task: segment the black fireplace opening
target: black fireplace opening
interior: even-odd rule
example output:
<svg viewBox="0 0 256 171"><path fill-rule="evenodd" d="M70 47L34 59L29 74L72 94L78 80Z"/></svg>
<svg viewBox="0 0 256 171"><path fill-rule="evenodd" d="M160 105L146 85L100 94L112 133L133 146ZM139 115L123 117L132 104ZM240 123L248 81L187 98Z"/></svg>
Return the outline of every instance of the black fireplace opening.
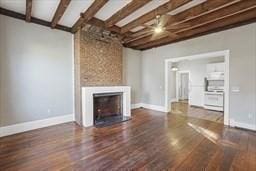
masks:
<svg viewBox="0 0 256 171"><path fill-rule="evenodd" d="M102 93L94 94L93 97L94 117L94 125L97 126L101 127L102 126L106 126L125 121L129 120L131 118L123 116L123 94L122 92L119 92L115 93Z"/></svg>

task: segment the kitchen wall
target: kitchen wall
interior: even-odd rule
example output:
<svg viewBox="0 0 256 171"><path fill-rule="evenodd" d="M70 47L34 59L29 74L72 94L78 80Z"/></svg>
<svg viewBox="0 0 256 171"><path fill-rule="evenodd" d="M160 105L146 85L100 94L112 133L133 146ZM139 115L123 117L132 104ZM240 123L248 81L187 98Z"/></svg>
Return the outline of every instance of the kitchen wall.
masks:
<svg viewBox="0 0 256 171"><path fill-rule="evenodd" d="M29 24L23 21L0 15L0 126L5 126L30 121L38 120L58 116L73 114L73 96L72 43L72 34L62 31L55 30L42 26L34 24Z"/></svg>
<svg viewBox="0 0 256 171"><path fill-rule="evenodd" d="M230 118L237 122L248 125L256 125L256 23L232 29L212 34L192 39L164 46L148 50L142 52L142 102L155 105L164 106L164 60L166 59L191 55L211 52L225 50L230 50L230 90L239 86L240 92L230 92Z"/></svg>
<svg viewBox="0 0 256 171"><path fill-rule="evenodd" d="M186 60L178 62L177 64L179 71L189 71L190 77L190 94L189 99L190 105L199 106L203 106L204 102L205 81L207 74L206 68L207 64L211 63L215 63L224 62L224 57L215 57L217 58L212 58L193 60ZM169 72L172 77L170 81L169 87L172 93L171 95L169 96L173 98L176 97L176 81L172 81L176 79L176 72L171 71L171 67L169 67Z"/></svg>
<svg viewBox="0 0 256 171"><path fill-rule="evenodd" d="M141 58L142 52L137 50L135 50L128 48L124 48L123 51L123 81L124 85L132 86L131 87L131 102L132 104L136 104L141 102L141 91L142 93L141 86Z"/></svg>

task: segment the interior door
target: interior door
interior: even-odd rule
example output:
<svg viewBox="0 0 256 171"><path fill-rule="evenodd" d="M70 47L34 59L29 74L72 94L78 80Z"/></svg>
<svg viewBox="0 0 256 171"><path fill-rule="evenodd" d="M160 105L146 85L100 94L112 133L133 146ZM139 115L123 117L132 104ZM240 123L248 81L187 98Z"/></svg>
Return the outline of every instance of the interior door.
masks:
<svg viewBox="0 0 256 171"><path fill-rule="evenodd" d="M179 95L180 100L188 100L189 96L189 74L187 73L181 73L180 76L180 97Z"/></svg>

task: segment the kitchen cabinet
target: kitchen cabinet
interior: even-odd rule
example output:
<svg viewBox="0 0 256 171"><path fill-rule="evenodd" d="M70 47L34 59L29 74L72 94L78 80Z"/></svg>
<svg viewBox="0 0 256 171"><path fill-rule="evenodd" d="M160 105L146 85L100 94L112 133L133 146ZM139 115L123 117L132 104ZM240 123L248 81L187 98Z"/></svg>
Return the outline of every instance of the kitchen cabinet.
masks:
<svg viewBox="0 0 256 171"><path fill-rule="evenodd" d="M207 69L207 80L224 80L224 75L225 67L224 63L210 63L212 64L208 64L206 65Z"/></svg>
<svg viewBox="0 0 256 171"><path fill-rule="evenodd" d="M220 72L224 72L225 68L224 63L211 63L206 65L207 69L206 67L207 73Z"/></svg>

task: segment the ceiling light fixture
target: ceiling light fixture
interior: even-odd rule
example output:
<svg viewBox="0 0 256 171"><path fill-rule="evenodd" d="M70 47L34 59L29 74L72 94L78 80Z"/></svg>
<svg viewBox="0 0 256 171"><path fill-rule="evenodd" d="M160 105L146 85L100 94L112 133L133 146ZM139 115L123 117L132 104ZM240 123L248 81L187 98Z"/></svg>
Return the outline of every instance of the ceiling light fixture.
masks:
<svg viewBox="0 0 256 171"><path fill-rule="evenodd" d="M154 32L158 34L159 33L163 32L163 27L159 26L158 26L154 28Z"/></svg>
<svg viewBox="0 0 256 171"><path fill-rule="evenodd" d="M178 71L179 70L177 65L179 64L175 63L172 63L171 70L172 71Z"/></svg>
<svg viewBox="0 0 256 171"><path fill-rule="evenodd" d="M158 15L156 17L156 22L154 30L155 33L158 34L164 31L164 29L161 24L161 20L160 22L161 17L162 16Z"/></svg>
<svg viewBox="0 0 256 171"><path fill-rule="evenodd" d="M174 66L170 68L172 69L170 70L174 71L178 71L178 67Z"/></svg>

